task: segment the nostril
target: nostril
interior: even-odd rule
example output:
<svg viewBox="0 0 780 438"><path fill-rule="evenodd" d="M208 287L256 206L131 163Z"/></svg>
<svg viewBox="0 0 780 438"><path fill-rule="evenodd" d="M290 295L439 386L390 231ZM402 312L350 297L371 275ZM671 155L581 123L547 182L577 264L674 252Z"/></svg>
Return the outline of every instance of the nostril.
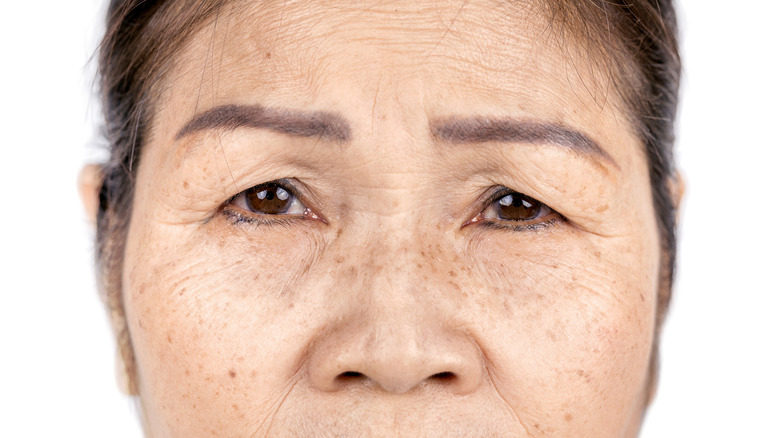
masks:
<svg viewBox="0 0 780 438"><path fill-rule="evenodd" d="M430 377L432 380L436 380L446 382L454 380L457 376L452 372L442 372L431 375Z"/></svg>
<svg viewBox="0 0 780 438"><path fill-rule="evenodd" d="M337 380L346 383L352 381L362 380L366 378L364 374L354 371L347 371L343 372L337 376Z"/></svg>

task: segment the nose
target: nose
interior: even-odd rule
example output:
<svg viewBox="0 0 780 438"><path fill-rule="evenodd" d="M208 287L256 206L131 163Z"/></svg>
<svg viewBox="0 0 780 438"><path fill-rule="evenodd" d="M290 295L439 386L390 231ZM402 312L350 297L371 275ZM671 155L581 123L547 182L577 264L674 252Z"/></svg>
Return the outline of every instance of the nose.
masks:
<svg viewBox="0 0 780 438"><path fill-rule="evenodd" d="M434 386L458 395L463 395L473 392L479 385L483 378L484 369L483 356L477 344L464 330L446 324L446 317L429 306L420 306L408 297L392 295L383 299L375 297L368 306L352 318L343 318L344 323L332 327L316 340L310 351L308 370L310 379L317 388L324 391L336 391L359 386L389 393L401 394Z"/></svg>

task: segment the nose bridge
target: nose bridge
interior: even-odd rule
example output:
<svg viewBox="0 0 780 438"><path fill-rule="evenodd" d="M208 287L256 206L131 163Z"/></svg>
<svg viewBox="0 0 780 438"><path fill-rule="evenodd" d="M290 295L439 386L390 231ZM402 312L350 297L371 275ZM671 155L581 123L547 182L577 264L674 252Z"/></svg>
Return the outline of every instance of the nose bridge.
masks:
<svg viewBox="0 0 780 438"><path fill-rule="evenodd" d="M395 312L419 322L445 318L452 301L457 298L453 294L455 287L447 274L444 264L460 258L447 255L456 253L454 247L449 250L445 242L431 231L420 231L426 227L425 217L410 209L408 214L400 214L378 221L379 225L373 229L362 251L363 255L358 272L363 278L362 282L366 288L362 295L370 298L372 302L368 310L375 313L375 319L380 320Z"/></svg>

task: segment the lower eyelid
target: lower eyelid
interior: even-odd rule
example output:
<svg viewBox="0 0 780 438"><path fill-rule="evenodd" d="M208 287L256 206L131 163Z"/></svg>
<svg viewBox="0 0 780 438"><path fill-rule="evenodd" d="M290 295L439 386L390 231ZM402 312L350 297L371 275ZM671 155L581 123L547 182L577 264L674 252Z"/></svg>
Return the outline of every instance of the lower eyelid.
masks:
<svg viewBox="0 0 780 438"><path fill-rule="evenodd" d="M254 226L276 226L280 225L285 226L292 225L302 217L294 215L267 215L267 217L257 217L246 215L231 209L223 209L222 213L228 221L232 222L233 226L241 226L245 225Z"/></svg>
<svg viewBox="0 0 780 438"><path fill-rule="evenodd" d="M514 224L509 221L483 221L478 223L479 226L489 229L512 231L518 232L527 231L543 231L555 227L565 220L562 217L558 216L541 222L526 224L522 223Z"/></svg>

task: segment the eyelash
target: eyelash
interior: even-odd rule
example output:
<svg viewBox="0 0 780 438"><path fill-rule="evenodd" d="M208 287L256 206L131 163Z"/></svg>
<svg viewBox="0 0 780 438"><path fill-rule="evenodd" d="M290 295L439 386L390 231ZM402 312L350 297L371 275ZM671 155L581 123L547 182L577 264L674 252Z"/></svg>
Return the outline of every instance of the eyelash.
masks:
<svg viewBox="0 0 780 438"><path fill-rule="evenodd" d="M305 218L322 219L302 202L300 193L290 179L279 179L260 184L236 194L222 204L221 213L235 226L279 226L290 227ZM531 231L541 231L557 225L560 221L565 221L564 217L545 204L504 186L498 186L482 205L480 211L474 218L467 222L463 226L474 224L486 229L505 230L518 232ZM247 196L249 192L267 186L277 186L292 195L305 209L303 214L271 214L253 213L242 207L237 207L233 204L243 196ZM488 218L484 217L486 211L498 202L509 195L519 196L539 204L540 208L548 210L547 216L552 216L549 220L531 223L534 219L528 221Z"/></svg>

